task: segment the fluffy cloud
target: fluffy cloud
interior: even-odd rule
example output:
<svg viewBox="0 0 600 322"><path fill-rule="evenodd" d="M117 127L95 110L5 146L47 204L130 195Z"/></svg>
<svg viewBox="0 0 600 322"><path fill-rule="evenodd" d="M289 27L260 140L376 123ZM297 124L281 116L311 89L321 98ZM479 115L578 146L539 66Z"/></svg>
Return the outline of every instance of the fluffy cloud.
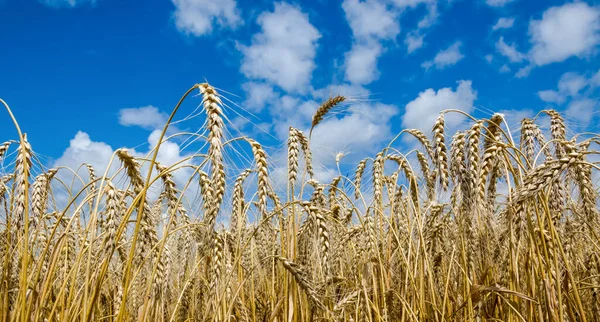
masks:
<svg viewBox="0 0 600 322"><path fill-rule="evenodd" d="M506 64L504 64L499 70L500 73L507 73L511 71L510 67Z"/></svg>
<svg viewBox="0 0 600 322"><path fill-rule="evenodd" d="M274 100L279 96L275 92L273 88L270 84L254 82L248 82L241 85L246 93L246 98L245 102L244 107L249 109L255 112L260 112L264 108L266 104Z"/></svg>
<svg viewBox="0 0 600 322"><path fill-rule="evenodd" d="M79 131L70 142L67 148L60 157L54 162L53 167L65 166L75 171L79 169L78 174L83 178L87 178L87 170L79 167L84 163L91 164L98 176L103 175L111 163L108 174L110 176L114 175L121 166L120 161L115 157L112 162L111 159L115 151L109 144L99 141L93 141L87 133ZM157 162L167 166L177 163L191 155L182 153L178 144L170 141L163 141L157 155ZM178 186L183 187L194 172L191 168L183 168L173 172L173 178ZM156 146L161 133L161 130L153 130L148 138L149 151ZM157 197L160 192L157 188L160 184L158 181L149 191L148 196L153 199ZM58 173L62 180L70 181L74 178L69 171L62 171ZM135 157L146 157L148 152L143 153L134 149L128 149L128 152ZM197 185L192 185L187 192L192 199L197 192ZM147 173L148 169L147 163L141 167L141 173ZM57 198L63 202L69 199L66 195L61 195ZM83 187L75 180L75 191ZM122 185L125 181L118 179L115 182ZM189 160L182 163L189 164ZM153 169L155 176L157 172Z"/></svg>
<svg viewBox="0 0 600 322"><path fill-rule="evenodd" d="M242 73L248 78L268 81L289 92L306 93L311 79L312 72L316 66L314 60L316 55L317 41L321 36L317 29L311 25L307 15L302 12L298 7L283 3L276 3L274 12L263 12L258 18L257 22L261 28L261 32L252 38L252 43L249 47L241 45L240 49L244 55L241 68Z"/></svg>
<svg viewBox="0 0 600 322"><path fill-rule="evenodd" d="M509 3L515 1L513 0L486 0L486 4L493 7L502 7Z"/></svg>
<svg viewBox="0 0 600 322"><path fill-rule="evenodd" d="M155 129L164 126L166 123L169 116L165 113L159 111L157 107L151 106L144 106L146 107L132 108L127 108L119 110L119 124L126 126L138 126L149 129Z"/></svg>
<svg viewBox="0 0 600 322"><path fill-rule="evenodd" d="M580 123L577 124L583 128L588 126L594 117L594 110L599 107L597 99L592 96L598 84L597 80L600 70L588 78L584 75L573 72L564 73L559 79L556 90L549 90L539 91L538 95L540 99L548 103L553 103L561 105L570 99L565 111L566 115Z"/></svg>
<svg viewBox="0 0 600 322"><path fill-rule="evenodd" d="M58 8L64 7L71 8L88 3L92 4L96 4L96 0L38 0L43 4L51 7Z"/></svg>
<svg viewBox="0 0 600 322"><path fill-rule="evenodd" d="M428 69L434 66L438 69L442 69L454 65L465 57L461 52L460 48L462 44L460 41L457 41L448 48L437 53L433 60L424 62L421 66L426 69Z"/></svg>
<svg viewBox="0 0 600 322"><path fill-rule="evenodd" d="M540 99L548 103L552 103L561 104L565 102L568 97L577 97L582 90L588 86L594 84L594 75L592 78L588 79L584 76L580 74L572 72L567 72L562 75L558 82L557 90L545 90L537 92Z"/></svg>
<svg viewBox="0 0 600 322"><path fill-rule="evenodd" d="M311 144L315 153L315 158L317 162L327 162L332 163L337 152L344 151L349 151L362 157L361 154L372 153L381 148L381 144L385 141L391 139L392 134L389 120L394 116L398 114L398 110L395 106L378 103L372 104L353 104L348 108L355 112L340 118L332 117L328 118L313 131L313 139ZM360 129L360 135L356 135L356 129Z"/></svg>
<svg viewBox="0 0 600 322"><path fill-rule="evenodd" d="M558 91L550 90L542 90L544 91L539 91L538 94L539 98L545 102L550 103L555 103L560 104L564 103L565 99L565 97L557 92Z"/></svg>
<svg viewBox="0 0 600 322"><path fill-rule="evenodd" d="M530 63L530 64L519 69L515 75L515 77L520 78L528 77L531 71L534 67L534 65Z"/></svg>
<svg viewBox="0 0 600 322"><path fill-rule="evenodd" d="M566 94L566 95L573 96L577 95L580 91L588 85L589 81L583 76L579 74L572 72L567 72L562 75L559 81L558 86L559 91Z"/></svg>
<svg viewBox="0 0 600 322"><path fill-rule="evenodd" d="M215 24L224 27L234 28L241 24L242 21L237 8L235 0L171 0L175 6L175 10L173 14L177 29L184 33L189 35L200 36L206 35L211 33Z"/></svg>
<svg viewBox="0 0 600 322"><path fill-rule="evenodd" d="M530 22L529 31L531 39L530 40L533 46L530 52L532 62L539 66L562 61L573 56L581 57L590 54L593 50L600 42L600 10L596 7L590 6L584 2L566 3L559 7L551 7L544 12L541 20L534 20Z"/></svg>
<svg viewBox="0 0 600 322"><path fill-rule="evenodd" d="M63 152L62 156L55 161L54 166L66 166L72 169L77 169L82 163L89 163L98 171L106 169L114 150L107 144L103 142L98 142L92 141L89 135L85 132L79 131L70 142L69 147Z"/></svg>
<svg viewBox="0 0 600 322"><path fill-rule="evenodd" d="M493 31L500 30L498 29L503 29L512 28L514 24L515 20L515 18L507 18L501 17L497 22L492 28Z"/></svg>
<svg viewBox="0 0 600 322"><path fill-rule="evenodd" d="M595 86L600 86L600 70L598 70L594 75L591 80L592 85Z"/></svg>
<svg viewBox="0 0 600 322"><path fill-rule="evenodd" d="M589 98L583 98L581 99L577 99L570 102L566 110L566 115L582 123L579 124L584 128L588 126L593 116L593 112L599 105L597 101Z"/></svg>
<svg viewBox="0 0 600 322"><path fill-rule="evenodd" d="M417 7L421 4L430 4L435 3L436 0L393 0L393 3L400 8L408 7L413 8Z"/></svg>
<svg viewBox="0 0 600 322"><path fill-rule="evenodd" d="M408 33L405 39L405 43L407 47L407 53L410 54L422 47L423 47L424 43L424 36L420 34L417 32L410 32L412 33Z"/></svg>
<svg viewBox="0 0 600 322"><path fill-rule="evenodd" d="M459 109L468 113L472 112L474 108L473 103L477 97L477 93L472 87L472 82L469 80L460 80L455 91L450 88L443 88L436 91L431 88L419 93L418 97L407 104L402 119L402 126L406 128L416 128L425 131L430 131L437 117L442 110L451 109ZM449 113L445 118L446 126L451 127L459 125L465 117L456 113Z"/></svg>
<svg viewBox="0 0 600 322"><path fill-rule="evenodd" d="M346 54L345 71L345 79L354 84L368 84L379 78L379 72L377 68L377 60L382 51L381 45L376 43L371 45L361 45L355 44L351 50Z"/></svg>
<svg viewBox="0 0 600 322"><path fill-rule="evenodd" d="M352 30L354 40L352 48L345 56L345 79L356 84L367 84L372 82L379 77L379 72L377 68L377 61L379 57L383 52L383 48L381 42L387 40L394 40L401 30L398 21L399 10L380 1L372 0L361 1L357 0L346 0L341 4L347 20Z"/></svg>
<svg viewBox="0 0 600 322"><path fill-rule="evenodd" d="M434 25L438 21L439 15L437 4L437 0L396 0L393 1L397 8L404 10L407 8L415 8L422 4L426 5L426 13L421 20L418 21L417 28L407 33L404 42L407 47L407 53L410 54L424 46L424 38L426 33L426 29Z"/></svg>
<svg viewBox="0 0 600 322"><path fill-rule="evenodd" d="M359 41L381 40L388 39L394 39L400 31L400 27L398 21L398 12L393 9L388 7L385 3L373 0L360 1L358 0L347 0L342 3L342 7L346 15L346 18L352 30L354 37Z"/></svg>
<svg viewBox="0 0 600 322"><path fill-rule="evenodd" d="M526 55L522 53L517 50L515 45L513 44L508 44L504 42L504 38L500 37L496 44L496 50L502 55L508 58L510 62L517 63L517 62L521 62L526 59Z"/></svg>

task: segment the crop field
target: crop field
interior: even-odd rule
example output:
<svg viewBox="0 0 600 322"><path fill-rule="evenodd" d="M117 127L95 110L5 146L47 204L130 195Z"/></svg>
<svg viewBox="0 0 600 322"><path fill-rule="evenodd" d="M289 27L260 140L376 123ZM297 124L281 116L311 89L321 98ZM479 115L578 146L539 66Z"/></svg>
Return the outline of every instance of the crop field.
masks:
<svg viewBox="0 0 600 322"><path fill-rule="evenodd" d="M318 182L314 173L311 142L313 130L351 99L334 95L319 106L308 129L289 128L289 136L282 146L287 159L284 184L275 184L273 162L268 148L249 136L231 137L223 92L205 82L191 87L175 107L154 148L144 157L124 148L116 150L107 169L93 168L91 160L77 169L45 167L26 138L27 129L19 126L19 114L3 101L4 117L15 122L15 135L0 146L0 321L359 321L600 321L600 224L598 206L598 133L573 134L557 111L544 109L534 118L525 118L511 128L501 113L479 120L458 110L444 110L429 133L405 128L385 148L347 169L333 168L336 175L330 182ZM157 161L162 144L183 138L194 140L199 149L188 158L168 165ZM171 131L183 101L199 105L198 114L202 127L195 133ZM461 113L469 121L459 130L449 131L444 118ZM228 162L235 153L247 155L246 162Z"/></svg>

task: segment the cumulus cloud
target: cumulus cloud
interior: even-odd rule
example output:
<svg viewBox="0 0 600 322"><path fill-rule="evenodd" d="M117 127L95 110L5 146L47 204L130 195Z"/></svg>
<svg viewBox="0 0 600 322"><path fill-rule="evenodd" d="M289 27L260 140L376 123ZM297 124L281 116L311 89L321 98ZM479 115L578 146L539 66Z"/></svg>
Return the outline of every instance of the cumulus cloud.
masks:
<svg viewBox="0 0 600 322"><path fill-rule="evenodd" d="M508 58L510 62L516 63L521 62L526 59L526 55L520 52L516 49L516 45L512 44L509 44L505 43L504 38L500 37L496 44L496 50L502 55Z"/></svg>
<svg viewBox="0 0 600 322"><path fill-rule="evenodd" d="M408 33L405 39L405 43L407 47L407 53L410 54L424 46L424 36L420 34L417 32L411 32L409 33Z"/></svg>
<svg viewBox="0 0 600 322"><path fill-rule="evenodd" d="M346 0L341 4L354 36L359 41L369 41L375 39L394 39L400 31L400 26L398 22L398 12L386 5L385 3L373 0L360 1L358 0Z"/></svg>
<svg viewBox="0 0 600 322"><path fill-rule="evenodd" d="M557 62L563 61L572 56L581 57L591 54L593 50L600 42L600 9L591 6L584 2L574 2L555 7L551 7L544 12L541 20L534 20L530 22L529 28L530 40L532 44L532 48L530 52L532 62L539 66Z"/></svg>
<svg viewBox="0 0 600 322"><path fill-rule="evenodd" d="M591 80L592 85L595 86L600 86L600 68L594 75Z"/></svg>
<svg viewBox="0 0 600 322"><path fill-rule="evenodd" d="M176 7L173 15L177 29L186 34L196 36L201 36L209 34L213 31L213 26L218 25L222 27L233 28L239 26L242 22L235 0L171 0Z"/></svg>
<svg viewBox="0 0 600 322"><path fill-rule="evenodd" d="M97 175L103 175L108 167L108 175L113 176L122 165L116 156L111 162L115 149L105 142L92 140L87 132L79 131L74 138L70 140L69 145L60 157L54 161L53 167L63 166L75 170L79 169L78 174L83 178L87 178L87 169L80 167L83 163L90 164L95 170ZM170 166L180 162L185 158L191 155L181 152L179 144L169 141L163 141L157 155L157 162L166 166ZM193 174L194 170L188 167L179 169L173 172L173 179L178 186L183 187ZM160 130L154 130L148 137L149 151L157 145L161 132ZM156 182L149 190L149 198L153 199L157 197L160 192L157 188L161 182ZM69 171L62 171L58 173L62 180L70 181L74 178ZM128 149L128 152L135 157L146 157L148 152L137 151L134 149ZM197 186L193 185L186 193L193 198L197 192ZM61 194L57 198L59 202L63 202L69 199L66 195ZM75 179L74 190L81 189L82 185ZM141 167L141 173L147 173L148 169L147 163ZM114 182L123 185L125 181L118 179ZM189 160L179 164L190 164ZM157 172L153 169L155 176Z"/></svg>
<svg viewBox="0 0 600 322"><path fill-rule="evenodd" d="M505 29L512 28L514 24L515 20L515 18L509 18L501 17L492 28L493 32L494 31L501 29Z"/></svg>
<svg viewBox="0 0 600 322"><path fill-rule="evenodd" d="M455 91L450 88L442 88L436 91L431 88L419 93L418 97L413 100L406 105L405 112L402 117L402 126L406 128L416 128L423 131L430 131L440 111L448 109L459 109L469 113L473 111L473 103L477 97L477 93L472 87L472 82L469 80L460 80ZM450 113L445 117L446 126L451 127L457 126L463 121L464 117L456 113Z"/></svg>
<svg viewBox="0 0 600 322"><path fill-rule="evenodd" d="M340 118L332 117L327 119L314 130L312 145L315 151L315 157L318 162L332 162L336 153L342 151L348 151L353 154L362 154L375 152L384 141L391 139L392 134L389 120L394 116L398 114L398 110L395 106L379 103L372 104L355 104L348 107L355 112ZM360 129L360 135L356 135L356 129Z"/></svg>
<svg viewBox="0 0 600 322"><path fill-rule="evenodd" d="M538 94L539 98L545 102L550 103L555 103L560 104L564 103L565 99L565 97L557 92L558 91L550 90L542 90L544 91L539 91Z"/></svg>
<svg viewBox="0 0 600 322"><path fill-rule="evenodd" d="M530 73L534 66L533 64L529 64L519 69L515 75L515 77L519 78L523 78L529 76Z"/></svg>
<svg viewBox="0 0 600 322"><path fill-rule="evenodd" d="M248 82L241 85L246 93L246 98L245 102L244 107L250 109L251 111L258 112L262 111L265 106L270 102L279 97L270 84L255 82Z"/></svg>
<svg viewBox="0 0 600 322"><path fill-rule="evenodd" d="M502 7L509 3L515 1L513 0L486 0L486 4L493 7Z"/></svg>
<svg viewBox="0 0 600 322"><path fill-rule="evenodd" d="M597 100L593 100L589 98L580 98L582 99L577 99L570 102L566 110L566 115L580 122L580 125L585 128L589 125L592 118L594 110L599 106Z"/></svg>
<svg viewBox="0 0 600 322"><path fill-rule="evenodd" d="M464 58L465 56L461 53L460 48L462 44L460 41L457 41L448 48L437 53L433 60L428 61L424 62L421 66L426 69L433 67L437 69L442 69L454 65Z"/></svg>
<svg viewBox="0 0 600 322"><path fill-rule="evenodd" d="M351 50L346 54L345 71L345 78L352 83L357 84L368 84L379 78L379 71L377 68L377 60L380 55L382 50L381 45L376 43L371 45L361 45L355 44Z"/></svg>
<svg viewBox="0 0 600 322"><path fill-rule="evenodd" d="M77 169L82 163L89 163L96 169L100 169L104 170L108 165L110 159L113 153L113 149L107 143L92 141L90 137L86 132L78 131L74 138L69 141L69 146L58 159L54 162L54 166L66 166L72 169Z"/></svg>
<svg viewBox="0 0 600 322"><path fill-rule="evenodd" d="M41 3L50 7L59 8L65 7L68 8L73 8L80 5L87 4L92 4L92 5L96 3L96 0L39 0Z"/></svg>
<svg viewBox="0 0 600 322"><path fill-rule="evenodd" d="M511 71L510 67L506 64L504 64L499 70L500 73L507 73Z"/></svg>
<svg viewBox="0 0 600 322"><path fill-rule="evenodd" d="M137 108L124 108L119 111L119 124L126 126L138 126L149 129L155 129L161 127L165 125L168 119L168 115L164 112L160 112L158 108L150 105L150 106L141 107Z"/></svg>
<svg viewBox="0 0 600 322"><path fill-rule="evenodd" d="M378 59L383 52L383 48L381 42L387 40L395 40L400 31L400 26L398 20L399 10L382 2L374 0L361 1L357 0L346 0L341 4L352 31L354 40L351 50L345 54L345 79L356 84L367 84L372 82L379 77L379 72L377 66Z"/></svg>
<svg viewBox="0 0 600 322"><path fill-rule="evenodd" d="M594 76L589 79L582 75L574 72L565 72L558 81L557 90L547 90L539 91L538 95L540 99L548 103L552 103L561 104L565 102L568 97L577 97L582 90L588 86L594 84Z"/></svg>
<svg viewBox="0 0 600 322"><path fill-rule="evenodd" d="M572 119L577 120L582 128L587 127L595 116L593 112L599 107L597 98L592 96L598 84L597 79L599 71L588 77L582 74L573 72L566 72L559 79L556 90L547 90L539 91L538 95L540 99L546 102L561 105L568 100L569 102L566 107L565 114Z"/></svg>
<svg viewBox="0 0 600 322"><path fill-rule="evenodd" d="M428 4L435 3L435 0L393 0L394 4L399 7L402 8L407 7L414 8L420 5L421 4Z"/></svg>
<svg viewBox="0 0 600 322"><path fill-rule="evenodd" d="M257 22L261 28L261 32L253 36L251 46L240 45L240 49L244 55L241 68L242 73L248 78L267 81L289 92L305 93L308 89L311 78L312 72L316 66L314 61L316 54L317 42L321 36L317 29L310 23L308 16L297 7L286 3L276 3L273 12L264 12L258 17Z"/></svg>

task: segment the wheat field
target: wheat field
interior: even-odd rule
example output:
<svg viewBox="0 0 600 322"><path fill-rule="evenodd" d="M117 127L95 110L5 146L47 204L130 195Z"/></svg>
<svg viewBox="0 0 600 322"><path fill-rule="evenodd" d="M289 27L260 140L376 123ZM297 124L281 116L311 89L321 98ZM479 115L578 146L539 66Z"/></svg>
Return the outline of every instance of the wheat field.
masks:
<svg viewBox="0 0 600 322"><path fill-rule="evenodd" d="M310 129L288 128L286 188L276 189L270 157L261 143L247 136L228 137L222 97L213 86L202 82L187 91L171 114L170 123L182 102L192 94L201 96L203 147L186 163L162 164L156 161L161 143L169 137L166 124L158 145L144 158L119 148L112 156L116 174L84 164L85 175L78 186L62 181L60 173L81 173L78 169L48 168L41 164L6 102L2 101L16 125L18 138L0 145L0 157L4 165L0 178L0 321L267 321L599 321L600 258L597 173L598 133L571 134L557 111L545 110L533 119L524 118L516 128L509 128L503 114L494 114L486 120L467 116L466 130L449 133L444 123L446 115L463 112L452 110L441 112L430 133L406 128L382 151L357 163L348 175L340 171L330 183L315 180L311 149L312 130L348 99L342 96L331 97L318 108ZM244 167L233 168L225 161L233 144L245 146L252 160ZM185 169L190 174L186 184L177 184L173 175ZM416 149L401 148L404 137L419 143ZM199 198L188 198L188 192L197 189ZM67 202L57 202L59 193Z"/></svg>

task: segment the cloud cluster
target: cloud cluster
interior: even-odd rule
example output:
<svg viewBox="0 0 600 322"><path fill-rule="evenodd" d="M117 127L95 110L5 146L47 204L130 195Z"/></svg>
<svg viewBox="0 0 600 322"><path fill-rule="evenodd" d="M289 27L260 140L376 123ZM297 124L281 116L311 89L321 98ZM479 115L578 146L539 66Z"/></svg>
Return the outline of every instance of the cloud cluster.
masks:
<svg viewBox="0 0 600 322"><path fill-rule="evenodd" d="M529 24L528 32L530 48L526 53L518 50L515 44L505 42L504 37L500 37L496 43L496 51L507 58L510 63L528 63L518 70L515 76L520 78L525 77L536 67L564 61L573 57L583 58L592 56L596 54L596 48L600 43L600 7L592 6L584 2L572 2L546 9L540 19L532 19ZM514 20L502 18L491 28L495 30L512 27Z"/></svg>
<svg viewBox="0 0 600 322"><path fill-rule="evenodd" d="M596 47L600 42L600 9L597 7L593 7L584 2L574 2L565 4L559 7L551 7L544 12L541 20L532 20L529 27L530 39L533 46L530 52L532 62L539 66L562 61L573 56L580 57L591 54L592 49Z"/></svg>
<svg viewBox="0 0 600 322"><path fill-rule="evenodd" d="M404 114L402 116L402 126L405 128L415 128L428 133L431 129L440 112L447 109L459 109L467 113L473 112L474 108L473 103L477 97L477 93L472 87L472 82L469 80L460 80L455 90L448 87L437 90L430 88L419 93L417 98L411 101L406 105ZM450 113L445 118L446 126L451 128L459 125L464 119L463 115L455 113Z"/></svg>
<svg viewBox="0 0 600 322"><path fill-rule="evenodd" d="M124 108L119 111L119 124L126 126L139 126L148 129L155 129L163 126L167 123L168 116L166 113L162 112L156 107L150 105L145 107L133 108Z"/></svg>
<svg viewBox="0 0 600 322"><path fill-rule="evenodd" d="M486 4L493 7L502 7L508 4L509 3L515 1L513 0L486 0Z"/></svg>
<svg viewBox="0 0 600 322"><path fill-rule="evenodd" d="M61 8L65 7L68 8L72 8L85 4L92 4L92 5L96 3L96 0L39 0L41 3L47 6L55 8Z"/></svg>
<svg viewBox="0 0 600 322"><path fill-rule="evenodd" d="M273 11L264 12L258 17L257 22L261 28L261 32L253 36L251 45L247 46L243 45L238 46L243 55L241 71L247 78L270 83L275 85L288 92L305 93L309 88L312 73L316 65L314 61L319 40L321 35L318 31L310 22L308 16L297 7L286 3L276 3Z"/></svg>
<svg viewBox="0 0 600 322"><path fill-rule="evenodd" d="M352 30L354 41L351 50L345 54L345 79L354 84L359 84L363 85L371 83L379 77L379 72L377 66L378 59L383 52L383 48L381 42L388 40L394 40L400 32L399 17L400 11L387 3L376 0L368 0L364 1L356 0L346 0L341 4L347 20Z"/></svg>
<svg viewBox="0 0 600 322"><path fill-rule="evenodd" d="M211 33L215 25L226 28L234 28L240 25L242 22L235 0L171 0L176 7L173 15L177 29L182 32L188 35L199 36L203 36Z"/></svg>
<svg viewBox="0 0 600 322"><path fill-rule="evenodd" d="M436 54L432 61L425 61L421 66L426 69L433 67L437 69L443 69L450 66L454 65L465 57L461 52L461 48L462 44L459 40L446 49L442 50Z"/></svg>
<svg viewBox="0 0 600 322"><path fill-rule="evenodd" d="M501 17L492 28L493 32L494 31L501 29L505 29L512 28L514 24L515 20L515 18L507 18Z"/></svg>
<svg viewBox="0 0 600 322"><path fill-rule="evenodd" d="M538 92L539 98L545 102L551 104L561 105L568 101L565 111L567 116L578 121L582 127L586 127L594 117L592 112L600 105L597 100L592 98L596 90L600 85L600 69L593 76L588 76L573 72L566 72L559 79L556 90L543 90Z"/></svg>

